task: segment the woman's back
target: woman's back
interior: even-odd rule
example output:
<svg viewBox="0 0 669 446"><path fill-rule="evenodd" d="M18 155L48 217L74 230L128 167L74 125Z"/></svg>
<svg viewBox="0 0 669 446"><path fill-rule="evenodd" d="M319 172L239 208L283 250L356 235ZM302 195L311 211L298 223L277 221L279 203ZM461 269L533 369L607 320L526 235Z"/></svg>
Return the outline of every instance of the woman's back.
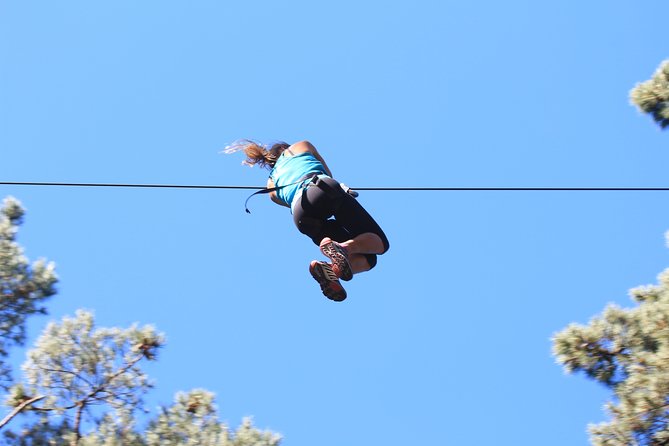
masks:
<svg viewBox="0 0 669 446"><path fill-rule="evenodd" d="M296 195L301 189L306 181L309 181L308 177L315 175L327 175L325 168L321 162L309 151L303 151L296 153L289 148L285 150L277 160L270 174L270 178L275 186L280 188L276 192L278 198L288 205L291 205ZM299 181L304 178L303 182Z"/></svg>

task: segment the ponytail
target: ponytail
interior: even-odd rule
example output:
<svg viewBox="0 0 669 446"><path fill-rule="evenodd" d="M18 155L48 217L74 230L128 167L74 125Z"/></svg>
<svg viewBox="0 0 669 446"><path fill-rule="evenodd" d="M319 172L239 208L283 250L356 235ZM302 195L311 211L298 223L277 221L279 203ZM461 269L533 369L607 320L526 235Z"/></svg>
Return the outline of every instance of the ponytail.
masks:
<svg viewBox="0 0 669 446"><path fill-rule="evenodd" d="M284 142L279 142L268 145L263 145L252 140L246 139L240 139L227 146L224 150L224 153L228 154L243 150L247 158L241 163L252 167L258 165L263 168L272 169L279 157L285 149L290 146Z"/></svg>

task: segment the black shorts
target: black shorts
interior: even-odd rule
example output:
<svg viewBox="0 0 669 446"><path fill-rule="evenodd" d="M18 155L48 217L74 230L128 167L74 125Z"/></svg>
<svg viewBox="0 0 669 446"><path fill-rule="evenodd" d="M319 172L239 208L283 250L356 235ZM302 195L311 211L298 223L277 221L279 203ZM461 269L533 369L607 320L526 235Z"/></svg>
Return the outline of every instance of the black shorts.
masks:
<svg viewBox="0 0 669 446"><path fill-rule="evenodd" d="M318 245L323 238L328 237L338 242L343 242L365 233L373 233L381 237L385 253L389 248L388 239L380 227L356 199L344 191L336 180L328 177L322 177L315 183L309 184L293 207L293 217L298 230L311 238L314 243ZM371 268L376 264L376 254L365 254Z"/></svg>

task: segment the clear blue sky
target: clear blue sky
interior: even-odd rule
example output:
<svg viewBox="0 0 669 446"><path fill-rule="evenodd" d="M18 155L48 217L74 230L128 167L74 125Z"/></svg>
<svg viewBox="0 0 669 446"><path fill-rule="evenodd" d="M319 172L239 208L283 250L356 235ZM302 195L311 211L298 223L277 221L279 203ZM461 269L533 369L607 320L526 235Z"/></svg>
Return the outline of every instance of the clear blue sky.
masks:
<svg viewBox="0 0 669 446"><path fill-rule="evenodd" d="M258 197L252 201L253 215L244 214L245 191L32 188L0 186L0 196L15 195L29 210L19 239L31 259L46 257L58 263L59 294L47 304L51 315L30 321L31 341L47 322L82 308L94 309L100 325L154 324L168 335L168 345L149 371L158 386L149 399L149 408L170 402L175 391L203 387L215 392L224 419L236 426L244 415L253 415L258 426L283 433L285 446L450 445L561 446L587 444L586 423L602 421L606 391L582 377L566 377L550 355L550 336L572 321L585 322L611 301L630 306L627 289L652 282L669 261L662 234L669 228L667 192L364 192L359 199L385 229L392 245L375 270L348 283L349 300L339 305L324 298L306 270L310 260L320 257L315 246L294 228L288 211ZM390 1L321 3L304 1L12 1L0 0L0 176L2 181L106 182L263 185L267 172L242 167L240 157L218 155L225 144L239 137L312 141L325 156L336 177L352 186L668 186L669 136L628 104L628 91L666 59L667 1Z"/></svg>

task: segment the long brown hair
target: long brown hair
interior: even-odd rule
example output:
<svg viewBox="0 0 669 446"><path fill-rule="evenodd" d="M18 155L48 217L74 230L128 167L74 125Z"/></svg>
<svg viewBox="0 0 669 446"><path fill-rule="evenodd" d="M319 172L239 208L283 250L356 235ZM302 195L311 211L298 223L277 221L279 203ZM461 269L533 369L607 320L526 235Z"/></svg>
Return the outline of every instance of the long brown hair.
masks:
<svg viewBox="0 0 669 446"><path fill-rule="evenodd" d="M243 150L246 156L246 160L242 163L252 167L255 165L269 169L273 168L277 160L284 150L289 147L289 144L284 142L277 142L270 144L264 145L255 141L247 139L240 139L227 146L224 150L224 153L228 154Z"/></svg>

